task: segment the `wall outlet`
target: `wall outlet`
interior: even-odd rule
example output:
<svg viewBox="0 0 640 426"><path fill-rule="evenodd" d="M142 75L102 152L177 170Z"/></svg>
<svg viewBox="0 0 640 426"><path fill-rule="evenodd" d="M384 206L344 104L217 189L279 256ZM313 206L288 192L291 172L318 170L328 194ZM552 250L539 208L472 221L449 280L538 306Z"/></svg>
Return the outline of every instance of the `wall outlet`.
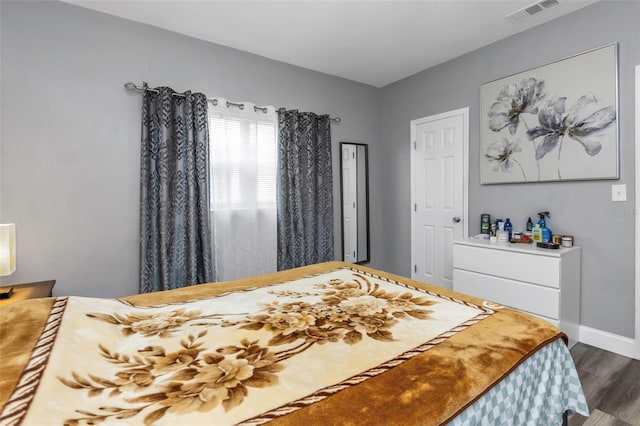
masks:
<svg viewBox="0 0 640 426"><path fill-rule="evenodd" d="M611 200L615 202L627 201L627 199L626 184L619 184L615 185L611 185Z"/></svg>

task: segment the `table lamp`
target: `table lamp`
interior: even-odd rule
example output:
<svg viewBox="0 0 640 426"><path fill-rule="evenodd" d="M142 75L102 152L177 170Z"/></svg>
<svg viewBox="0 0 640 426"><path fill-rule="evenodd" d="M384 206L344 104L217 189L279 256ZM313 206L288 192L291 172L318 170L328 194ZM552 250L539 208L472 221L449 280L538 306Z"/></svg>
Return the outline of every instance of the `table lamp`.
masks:
<svg viewBox="0 0 640 426"><path fill-rule="evenodd" d="M11 223L12 224L0 224L0 276L6 276L12 274L16 269L16 247L15 228L15 224Z"/></svg>

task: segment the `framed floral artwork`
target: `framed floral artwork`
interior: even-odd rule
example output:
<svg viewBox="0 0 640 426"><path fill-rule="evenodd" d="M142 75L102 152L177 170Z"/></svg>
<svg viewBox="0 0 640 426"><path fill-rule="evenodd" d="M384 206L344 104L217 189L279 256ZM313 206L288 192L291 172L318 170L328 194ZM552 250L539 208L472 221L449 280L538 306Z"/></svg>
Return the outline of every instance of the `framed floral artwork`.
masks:
<svg viewBox="0 0 640 426"><path fill-rule="evenodd" d="M503 78L481 85L481 184L606 179L615 179L619 177L618 112L617 73L617 43L585 52L544 66Z"/></svg>

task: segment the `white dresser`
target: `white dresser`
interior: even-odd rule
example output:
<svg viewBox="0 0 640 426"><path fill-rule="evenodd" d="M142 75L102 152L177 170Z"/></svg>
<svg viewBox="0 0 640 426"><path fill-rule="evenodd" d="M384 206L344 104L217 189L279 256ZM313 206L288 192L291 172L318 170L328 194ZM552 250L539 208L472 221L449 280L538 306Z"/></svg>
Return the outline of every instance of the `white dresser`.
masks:
<svg viewBox="0 0 640 426"><path fill-rule="evenodd" d="M453 255L453 290L534 314L550 322L560 328L569 338L571 346L578 341L580 315L581 251L579 247L552 249L537 248L534 244L520 244L500 243L483 240L470 239L454 242Z"/></svg>

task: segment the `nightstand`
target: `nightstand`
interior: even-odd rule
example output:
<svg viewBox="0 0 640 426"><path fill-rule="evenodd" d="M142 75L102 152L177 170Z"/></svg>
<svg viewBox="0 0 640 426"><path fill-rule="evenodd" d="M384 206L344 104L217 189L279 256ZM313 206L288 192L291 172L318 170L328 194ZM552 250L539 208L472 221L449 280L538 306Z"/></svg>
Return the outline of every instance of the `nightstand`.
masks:
<svg viewBox="0 0 640 426"><path fill-rule="evenodd" d="M48 280L50 281L45 281L22 284L10 285L3 285L1 290L5 291L12 287L13 287L13 294L8 299L0 299L0 307L19 301L28 299L37 298L48 297L52 296L52 290L55 284L56 280Z"/></svg>

